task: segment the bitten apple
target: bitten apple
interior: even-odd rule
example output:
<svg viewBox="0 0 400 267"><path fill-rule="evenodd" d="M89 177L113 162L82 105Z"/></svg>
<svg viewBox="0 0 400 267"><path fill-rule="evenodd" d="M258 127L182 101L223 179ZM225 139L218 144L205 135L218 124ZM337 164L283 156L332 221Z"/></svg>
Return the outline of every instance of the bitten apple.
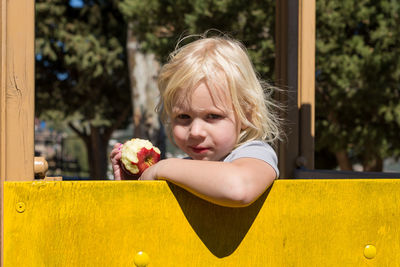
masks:
<svg viewBox="0 0 400 267"><path fill-rule="evenodd" d="M160 160L160 150L147 140L136 138L134 138L124 143L121 153L122 153L121 161L124 168L132 177L132 179L138 179L147 168L156 163Z"/></svg>

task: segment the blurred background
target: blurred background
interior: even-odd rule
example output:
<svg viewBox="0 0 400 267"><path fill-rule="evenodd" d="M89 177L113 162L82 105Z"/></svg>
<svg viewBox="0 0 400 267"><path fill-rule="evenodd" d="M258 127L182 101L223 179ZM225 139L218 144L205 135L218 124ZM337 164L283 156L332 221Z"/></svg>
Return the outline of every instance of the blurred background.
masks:
<svg viewBox="0 0 400 267"><path fill-rule="evenodd" d="M158 97L156 80L159 69L182 36L203 33L209 29L215 29L242 41L245 45L261 78L279 87L280 83L274 79L275 0L246 1L242 0L147 0L36 0L35 47L36 51L35 140L35 155L45 157L49 164L48 176L56 175L68 179L108 179L112 178L108 154L115 143L138 137L149 139L164 152L163 157L184 156L169 142L154 110ZM400 26L400 2L391 0L316 0L316 102L315 169L400 172Z"/></svg>

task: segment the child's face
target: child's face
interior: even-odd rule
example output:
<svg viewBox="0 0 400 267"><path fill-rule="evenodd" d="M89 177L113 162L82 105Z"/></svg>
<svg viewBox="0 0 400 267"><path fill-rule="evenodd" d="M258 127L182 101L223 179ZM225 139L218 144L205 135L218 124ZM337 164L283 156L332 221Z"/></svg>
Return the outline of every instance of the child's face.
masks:
<svg viewBox="0 0 400 267"><path fill-rule="evenodd" d="M217 161L223 158L232 151L238 140L241 126L233 109L231 98L227 93L220 90L218 97L212 97L206 84L202 83L194 89L193 93L189 99L184 100L185 94L181 92L178 96L179 101L173 106L172 115L172 132L175 142L179 148L189 155L192 159L201 160L212 160Z"/></svg>

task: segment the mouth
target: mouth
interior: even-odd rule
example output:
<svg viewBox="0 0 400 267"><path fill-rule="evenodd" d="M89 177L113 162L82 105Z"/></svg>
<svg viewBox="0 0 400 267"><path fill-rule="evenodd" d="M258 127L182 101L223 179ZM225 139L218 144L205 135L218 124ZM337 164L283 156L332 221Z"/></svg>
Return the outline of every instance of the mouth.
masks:
<svg viewBox="0 0 400 267"><path fill-rule="evenodd" d="M202 154L206 153L211 149L207 147L193 146L188 147L195 153L198 154Z"/></svg>

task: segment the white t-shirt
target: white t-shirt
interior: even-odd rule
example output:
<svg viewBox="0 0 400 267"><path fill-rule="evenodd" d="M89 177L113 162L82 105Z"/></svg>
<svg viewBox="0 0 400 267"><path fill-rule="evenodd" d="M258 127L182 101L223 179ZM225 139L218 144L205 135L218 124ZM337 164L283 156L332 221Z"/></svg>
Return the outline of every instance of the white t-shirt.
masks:
<svg viewBox="0 0 400 267"><path fill-rule="evenodd" d="M244 143L235 149L229 154L225 157L224 162L231 162L237 159L242 158L254 158L262 160L269 164L275 171L278 178L279 174L278 166L278 161L277 156L274 150L270 145L265 142L258 140L255 140Z"/></svg>

